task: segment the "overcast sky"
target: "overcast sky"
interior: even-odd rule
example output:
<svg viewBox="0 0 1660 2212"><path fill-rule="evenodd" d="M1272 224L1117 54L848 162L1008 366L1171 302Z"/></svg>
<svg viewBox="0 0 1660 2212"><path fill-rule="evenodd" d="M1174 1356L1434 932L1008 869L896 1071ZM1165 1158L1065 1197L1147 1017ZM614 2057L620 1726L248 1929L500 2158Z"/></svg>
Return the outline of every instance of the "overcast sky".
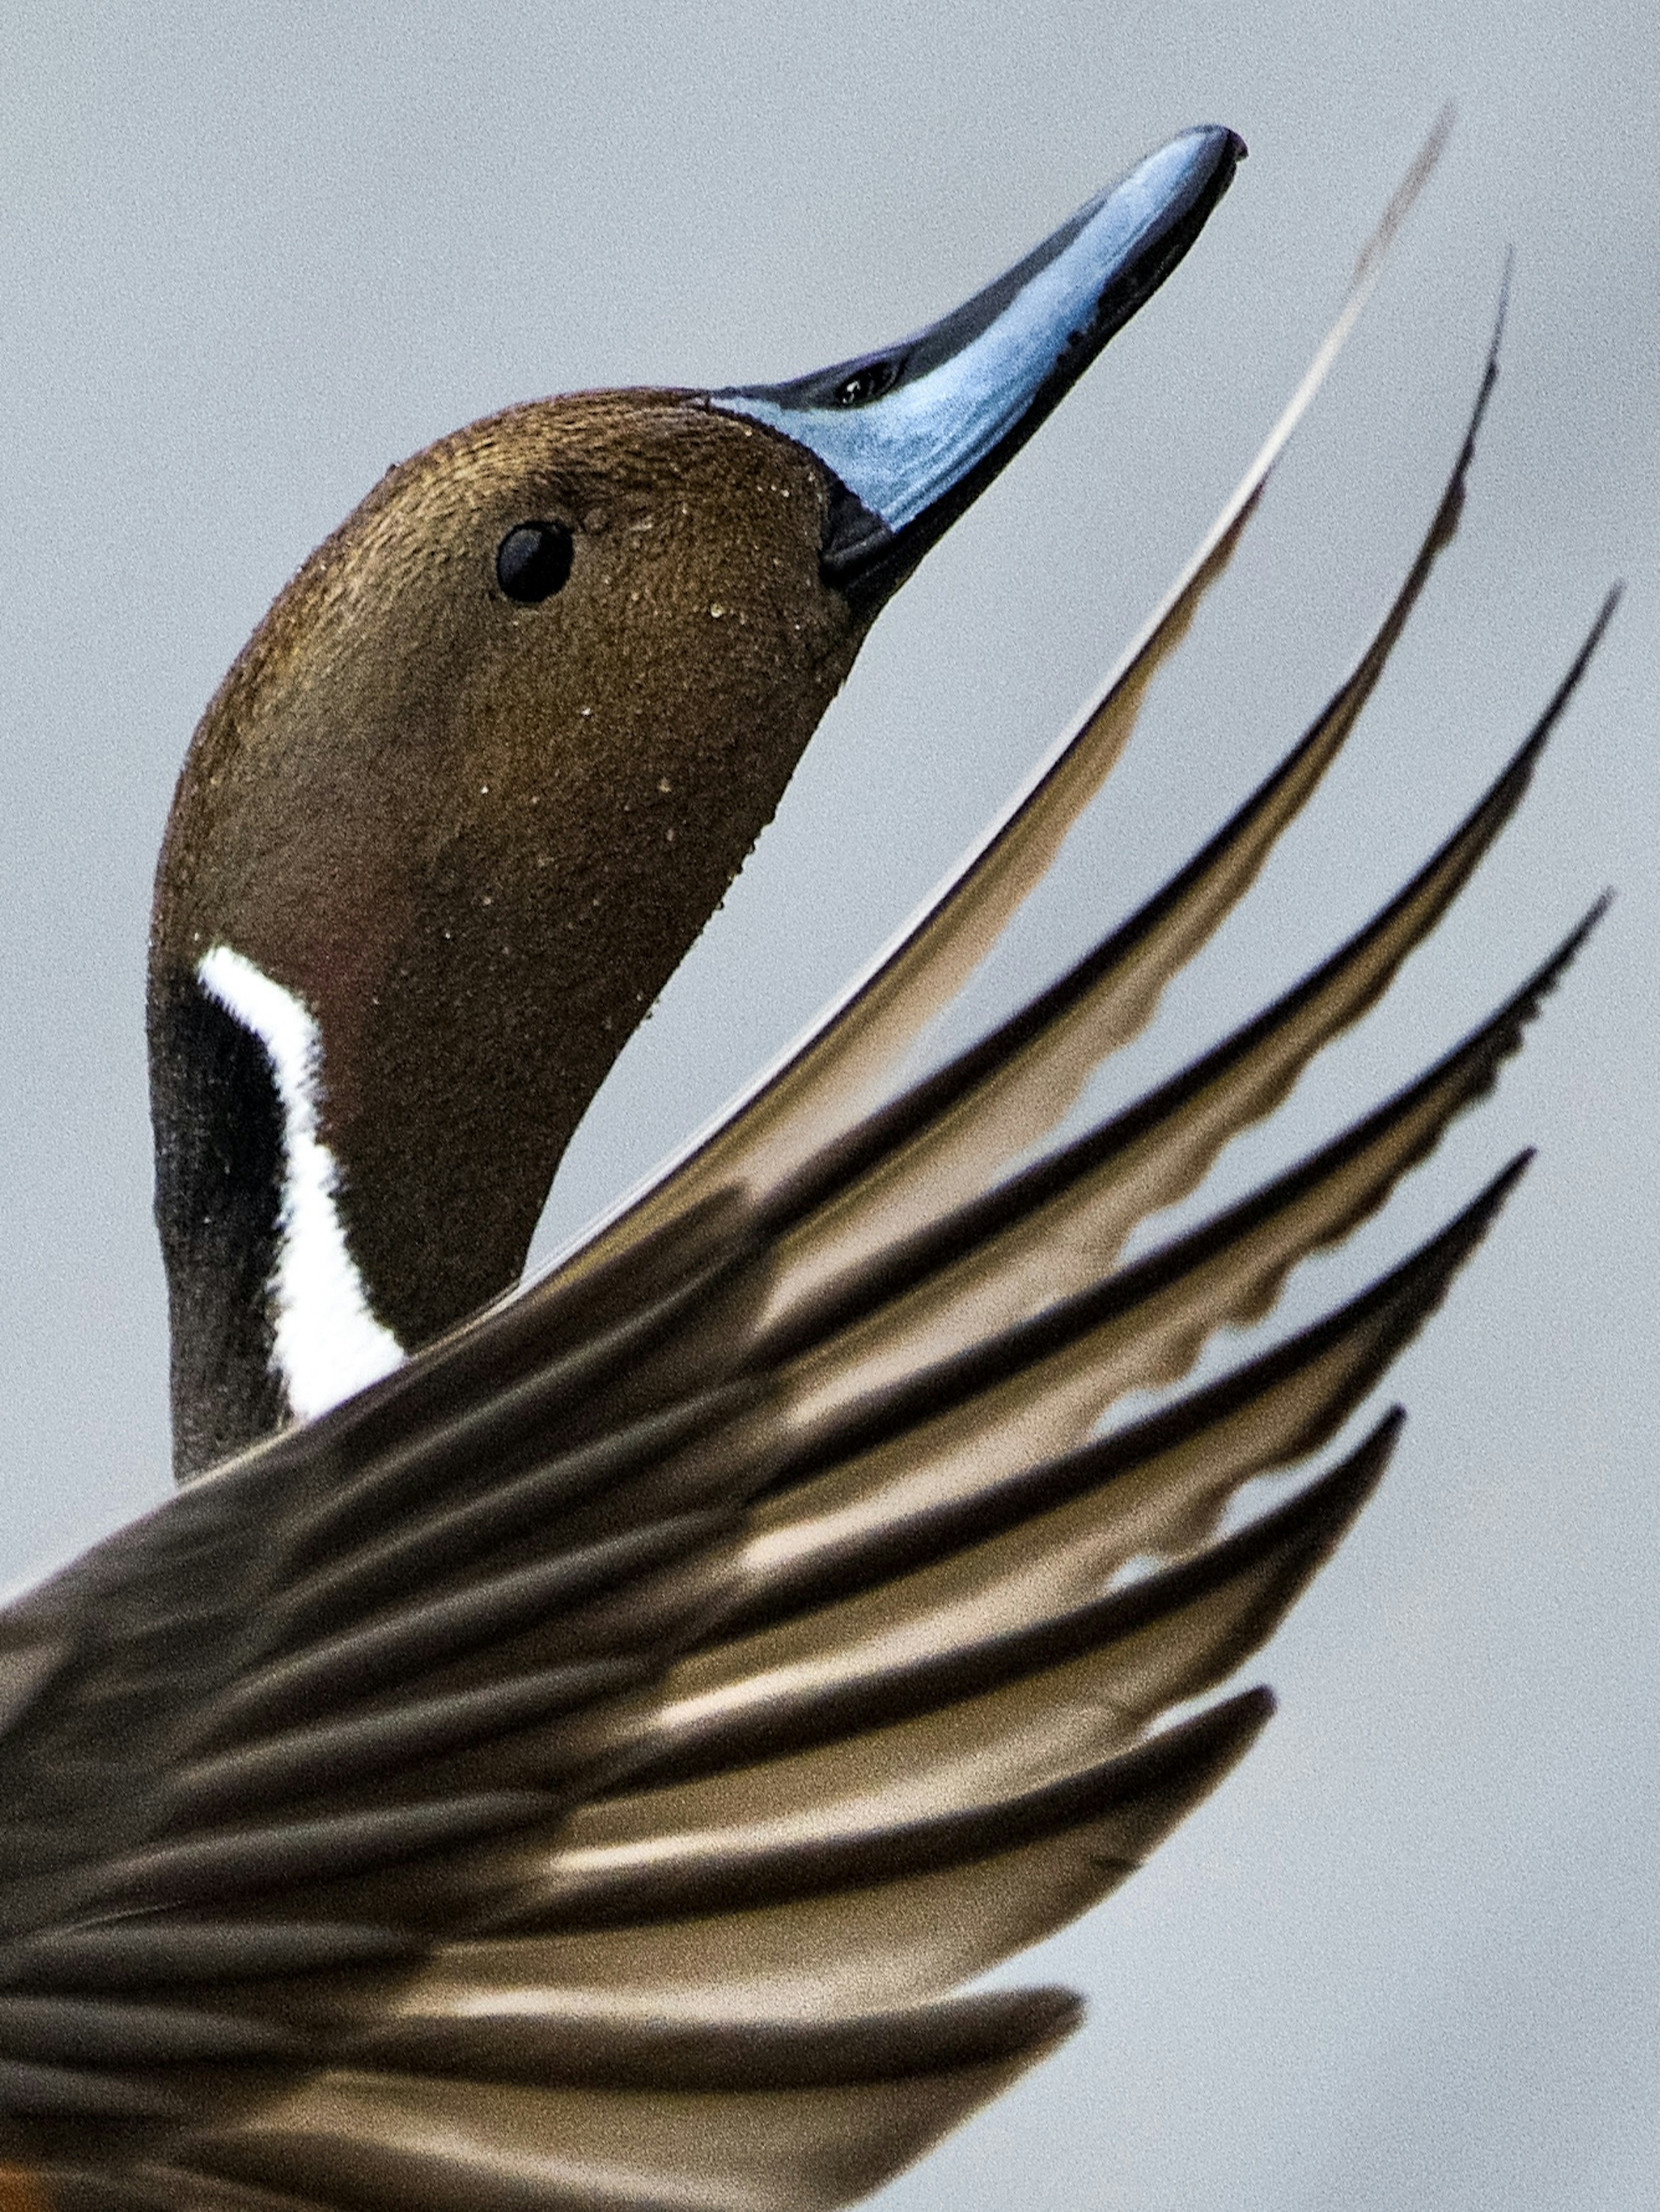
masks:
<svg viewBox="0 0 1660 2212"><path fill-rule="evenodd" d="M0 73L6 1572L16 1577L161 1494L167 1466L161 1279L149 1224L142 958L150 872L191 727L274 591L394 458L512 400L567 387L786 376L888 341L936 314L1009 262L1126 164L1200 119L1239 128L1251 147L1234 189L1184 267L885 616L750 869L625 1060L571 1155L548 1236L573 1227L714 1105L902 915L1053 735L1169 577L1239 472L1337 302L1354 252L1441 101L1459 102L1451 149L1382 291L1128 759L976 1004L982 1016L1060 963L1215 826L1345 666L1422 526L1471 395L1506 246L1518 275L1504 372L1463 531L1389 679L1311 818L1131 1060L1107 1071L1098 1109L1238 1018L1386 895L1514 744L1566 664L1607 584L1631 587L1615 631L1514 828L1389 1006L1224 1167L1217 1193L1287 1159L1440 1049L1515 982L1607 882L1621 894L1495 1099L1334 1259L1305 1272L1282 1320L1358 1284L1456 1207L1519 1143L1542 1157L1426 1341L1398 1370L1412 1419L1385 1492L1251 1678L1272 1680L1282 1712L1246 1765L1118 1898L1018 1974L1087 1990L1090 2028L1015 2095L895 2185L904 2212L1635 2212L1653 2206L1660 2134L1652 1000L1660 733L1660 76L1652 3L6 5Z"/></svg>

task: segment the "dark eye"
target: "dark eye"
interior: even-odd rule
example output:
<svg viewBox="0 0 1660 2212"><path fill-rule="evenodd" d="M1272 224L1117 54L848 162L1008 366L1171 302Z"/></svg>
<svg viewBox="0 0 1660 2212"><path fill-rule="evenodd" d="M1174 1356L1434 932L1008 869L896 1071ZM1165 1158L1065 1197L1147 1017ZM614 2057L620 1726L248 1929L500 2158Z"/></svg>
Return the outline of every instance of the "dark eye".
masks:
<svg viewBox="0 0 1660 2212"><path fill-rule="evenodd" d="M549 520L535 520L516 526L501 540L496 556L496 574L502 591L511 599L523 605L537 604L560 591L570 575L573 556L573 534L564 524Z"/></svg>
<svg viewBox="0 0 1660 2212"><path fill-rule="evenodd" d="M852 408L868 404L890 389L898 376L898 364L890 360L865 364L847 376L832 392L832 404L839 408Z"/></svg>

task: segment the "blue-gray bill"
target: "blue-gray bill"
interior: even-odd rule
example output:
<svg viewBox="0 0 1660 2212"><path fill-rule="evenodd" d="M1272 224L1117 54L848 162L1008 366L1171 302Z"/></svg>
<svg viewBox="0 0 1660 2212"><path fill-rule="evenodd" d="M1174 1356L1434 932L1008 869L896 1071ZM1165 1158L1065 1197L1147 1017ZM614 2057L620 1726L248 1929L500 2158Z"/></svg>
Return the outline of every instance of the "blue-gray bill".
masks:
<svg viewBox="0 0 1660 2212"><path fill-rule="evenodd" d="M785 383L721 390L712 396L717 407L751 416L810 450L833 475L836 487L822 557L824 573L862 610L880 604L1039 425L1089 364L1179 263L1230 183L1245 146L1229 129L1205 125L1177 137L1092 199L1021 261L966 303L901 343Z"/></svg>
<svg viewBox="0 0 1660 2212"><path fill-rule="evenodd" d="M1594 910L1481 1025L1378 1108L1226 1211L1126 1263L1124 1245L1387 988L1506 826L1602 632L1606 608L1522 745L1480 802L1366 927L1235 1034L1107 1122L1011 1174L1237 902L1338 754L1455 530L1497 348L1409 572L1355 668L1275 771L1166 887L1009 1022L894 1096L906 1045L1098 782L1115 730L1251 512L1264 459L1100 702L973 861L778 1075L562 1267L334 1407L221 1465L0 1615L0 2206L9 2212L649 2212L714 2203L826 2212L876 2187L1070 2031L1079 2008L1065 1991L957 1992L1115 1888L1249 1747L1272 1701L1251 1691L1160 1729L1260 1647L1365 1504L1400 1430L1394 1410L1287 1502L1225 1534L1242 1490L1333 1442L1477 1246L1526 1163L1512 1160L1421 1249L1319 1321L1104 1437L1100 1419L1136 1389L1180 1380L1215 1331L1257 1321L1290 1269L1371 1213L1493 1079L1590 929Z"/></svg>

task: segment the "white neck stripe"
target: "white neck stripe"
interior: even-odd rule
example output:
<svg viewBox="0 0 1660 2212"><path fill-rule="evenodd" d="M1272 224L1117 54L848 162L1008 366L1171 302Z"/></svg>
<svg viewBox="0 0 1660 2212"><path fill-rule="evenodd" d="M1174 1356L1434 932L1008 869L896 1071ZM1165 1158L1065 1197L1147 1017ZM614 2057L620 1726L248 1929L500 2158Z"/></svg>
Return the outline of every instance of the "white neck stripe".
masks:
<svg viewBox="0 0 1660 2212"><path fill-rule="evenodd" d="M337 1203L339 1173L336 1161L318 1134L318 1108L322 1094L322 1042L316 1019L304 1003L231 947L219 944L201 958L196 974L206 992L264 1048L283 1116L283 1164L276 1259L268 1286L274 1306L274 1359L293 1415L302 1419L316 1417L403 1364L406 1355L394 1335L376 1317L348 1243Z"/></svg>

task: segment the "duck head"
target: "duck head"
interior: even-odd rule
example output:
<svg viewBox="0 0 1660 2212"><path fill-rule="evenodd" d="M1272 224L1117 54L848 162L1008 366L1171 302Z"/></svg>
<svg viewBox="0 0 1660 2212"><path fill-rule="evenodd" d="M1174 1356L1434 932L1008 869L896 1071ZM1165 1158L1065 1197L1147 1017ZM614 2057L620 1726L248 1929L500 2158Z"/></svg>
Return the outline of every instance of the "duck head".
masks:
<svg viewBox="0 0 1660 2212"><path fill-rule="evenodd" d="M1229 182L1243 146L1226 130L1202 128L1152 155L977 298L901 344L777 386L586 393L515 407L441 440L391 471L287 586L209 703L184 767L161 854L152 931L148 1020L159 1222L170 1290L176 1466L188 1474L294 1417L322 1412L516 1281L560 1154L608 1069L740 869L881 604L1184 254Z"/></svg>

